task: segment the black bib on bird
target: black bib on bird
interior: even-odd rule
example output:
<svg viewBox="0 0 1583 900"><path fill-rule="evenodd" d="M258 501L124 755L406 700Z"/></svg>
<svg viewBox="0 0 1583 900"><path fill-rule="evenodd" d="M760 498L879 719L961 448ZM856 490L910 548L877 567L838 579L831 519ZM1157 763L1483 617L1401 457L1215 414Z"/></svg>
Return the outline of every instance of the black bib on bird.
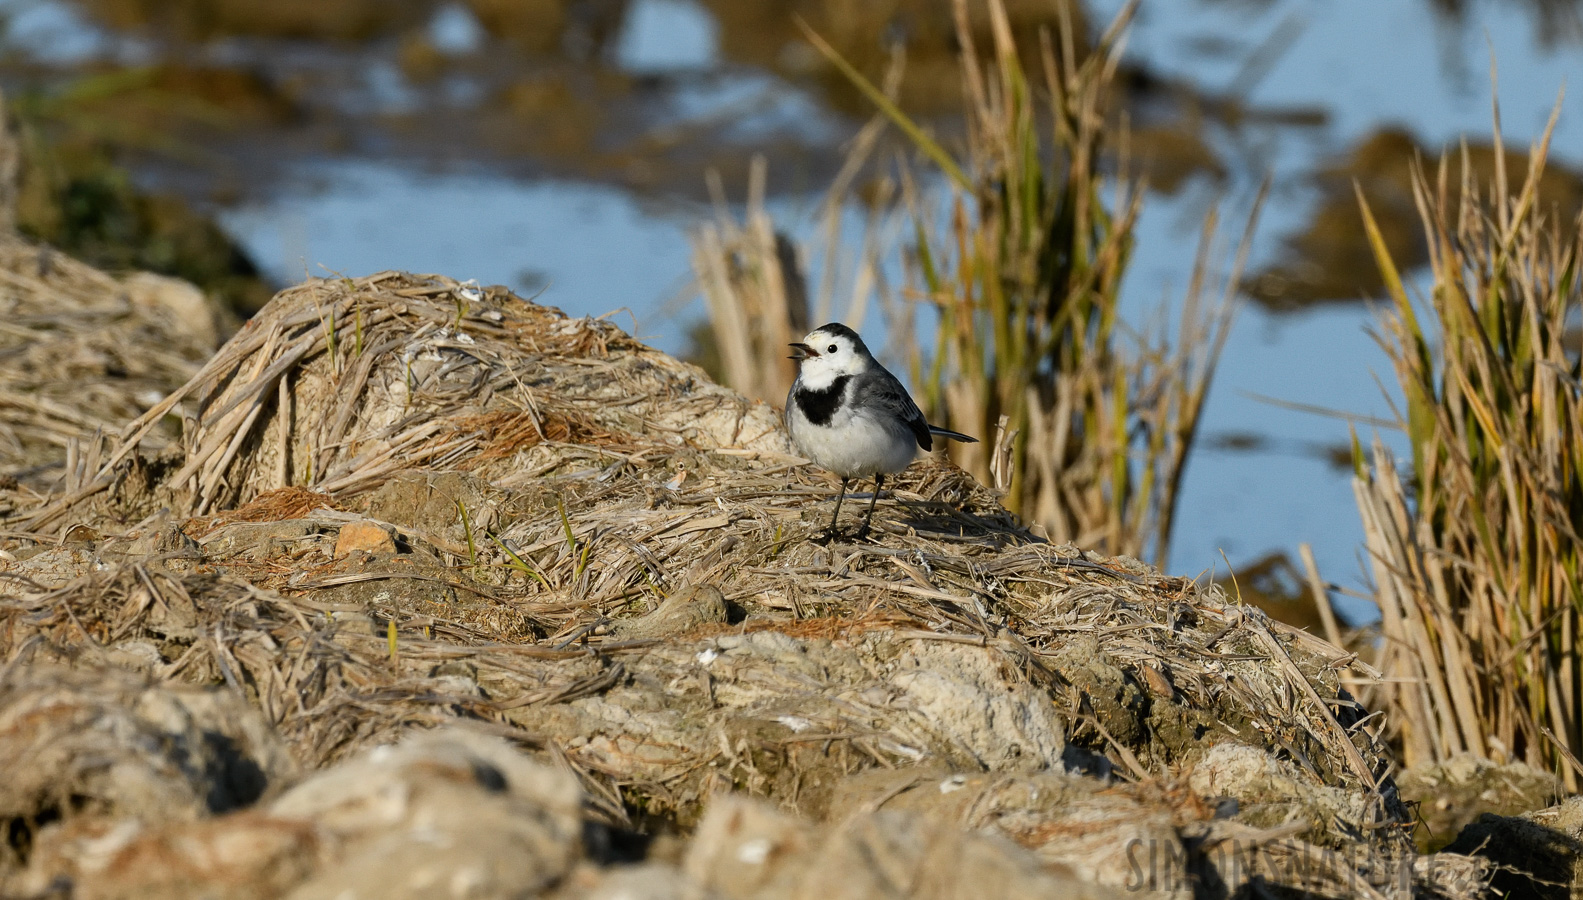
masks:
<svg viewBox="0 0 1583 900"><path fill-rule="evenodd" d="M828 387L820 390L813 390L805 387L794 393L794 401L807 420L818 427L828 425L841 404L843 394L851 376L841 375L834 379Z"/></svg>

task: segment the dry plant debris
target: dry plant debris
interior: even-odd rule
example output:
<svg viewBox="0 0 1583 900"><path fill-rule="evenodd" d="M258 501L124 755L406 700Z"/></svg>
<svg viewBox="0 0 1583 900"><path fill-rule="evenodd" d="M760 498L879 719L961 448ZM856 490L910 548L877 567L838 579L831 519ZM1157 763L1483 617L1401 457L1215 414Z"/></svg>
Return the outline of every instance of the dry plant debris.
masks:
<svg viewBox="0 0 1583 900"><path fill-rule="evenodd" d="M614 328L439 277L386 273L363 279L313 281L286 291L161 405L128 424L81 483L16 510L5 523L0 635L6 678L139 678L156 690L201 691L254 709L308 775L276 777L286 794L219 817L153 822L131 805L53 800L6 813L29 840L0 871L6 890L66 879L87 896L197 896L257 871L255 896L325 897L399 873L462 896L584 896L628 883L612 864L639 859L656 874L633 896L803 897L830 893L825 863L846 874L847 896L969 897L961 873L994 870L1017 897L1079 882L1095 898L1117 890L1163 897L1230 895L1254 882L1331 895L1476 897L1484 869L1467 856L1417 857L1376 726L1342 687L1350 656L1193 581L1166 577L1127 558L1096 559L1032 536L975 480L941 459L914 465L880 503L872 541L815 545L830 479L788 455L775 410L728 391ZM183 887L151 869L112 885L69 849L112 832L131 861L184 846ZM763 841L721 851L720 817L771 816L801 850L751 860ZM332 781L403 801L382 824L341 831ZM142 446L157 421L189 399L196 413L176 448ZM400 829L421 820L452 849L417 862ZM514 785L543 781L523 766L549 767L576 790L516 795ZM440 726L492 746L439 749L413 733ZM480 859L479 846L545 874L539 881ZM281 812L292 795L331 798L308 813ZM201 847L249 847L229 869ZM476 802L488 838L451 813ZM910 886L885 881L886 865L925 873ZM763 879L743 873L769 859L784 864ZM341 542L351 528L391 539ZM946 847L960 864L922 865ZM13 770L30 764L20 750L0 763ZM722 874L702 860L736 860Z"/></svg>
<svg viewBox="0 0 1583 900"><path fill-rule="evenodd" d="M117 279L54 251L0 232L0 408L0 470L34 492L45 492L62 481L69 483L98 468L99 434L112 434L128 420L137 417L190 378L217 347L218 323L204 295L186 282L145 273ZM151 447L175 439L176 431L163 419L154 423L148 436Z"/></svg>

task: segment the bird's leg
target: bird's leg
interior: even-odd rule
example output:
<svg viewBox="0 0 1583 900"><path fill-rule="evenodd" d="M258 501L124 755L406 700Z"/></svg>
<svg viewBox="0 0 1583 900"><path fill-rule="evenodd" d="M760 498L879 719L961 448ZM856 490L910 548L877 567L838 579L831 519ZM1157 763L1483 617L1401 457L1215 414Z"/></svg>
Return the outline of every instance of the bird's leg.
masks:
<svg viewBox="0 0 1583 900"><path fill-rule="evenodd" d="M869 531L872 516L883 482L883 474L875 476L875 489L873 494L863 523L858 532L858 536L865 536Z"/></svg>
<svg viewBox="0 0 1583 900"><path fill-rule="evenodd" d="M839 511L847 489L849 479L842 477L840 489L829 528L827 529L827 533L833 536L836 532L836 528L839 515Z"/></svg>

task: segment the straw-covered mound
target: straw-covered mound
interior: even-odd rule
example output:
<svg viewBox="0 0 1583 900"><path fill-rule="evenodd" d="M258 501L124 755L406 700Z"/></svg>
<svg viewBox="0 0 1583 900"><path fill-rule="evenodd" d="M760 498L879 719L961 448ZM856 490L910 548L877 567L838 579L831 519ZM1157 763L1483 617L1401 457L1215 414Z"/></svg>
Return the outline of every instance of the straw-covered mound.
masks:
<svg viewBox="0 0 1583 900"><path fill-rule="evenodd" d="M203 294L186 282L141 272L119 280L52 250L0 232L0 479L14 480L35 491L47 491L50 484L98 468L96 432L113 433L191 378L216 349L219 321ZM176 437L174 428L154 428L148 436L151 448Z"/></svg>
<svg viewBox="0 0 1583 900"><path fill-rule="evenodd" d="M737 897L1224 896L1251 889L1347 896L1477 896L1484 870L1467 856L1418 856L1370 719L1341 687L1352 658L1199 584L1037 540L972 479L941 460L917 463L879 503L872 538L819 544L834 479L791 457L776 415L600 321L569 318L496 289L392 273L356 280L317 280L282 293L181 388L123 430L96 473L11 515L0 615L0 727L22 695L50 689L80 695L89 672L117 691L206 691L256 709L305 775L286 765L235 715L195 726L255 775L250 795L178 815L74 790L0 807L15 836L5 875L19 891L70 882L81 896L511 896ZM138 447L170 410L192 400L197 408L175 449ZM77 713L103 740L80 752L113 767L124 727L98 725L92 711ZM32 758L0 739L0 764L14 771ZM88 769L69 742L50 772ZM158 768L131 736L127 764Z"/></svg>

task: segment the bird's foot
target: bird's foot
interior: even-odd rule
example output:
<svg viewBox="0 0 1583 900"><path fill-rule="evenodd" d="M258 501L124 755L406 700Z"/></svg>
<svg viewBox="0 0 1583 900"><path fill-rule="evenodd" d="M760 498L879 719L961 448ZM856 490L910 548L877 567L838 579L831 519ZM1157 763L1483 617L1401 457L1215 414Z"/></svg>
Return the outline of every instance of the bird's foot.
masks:
<svg viewBox="0 0 1583 900"><path fill-rule="evenodd" d="M870 521L865 520L852 536L854 540L866 540L871 538L873 534L873 530Z"/></svg>

